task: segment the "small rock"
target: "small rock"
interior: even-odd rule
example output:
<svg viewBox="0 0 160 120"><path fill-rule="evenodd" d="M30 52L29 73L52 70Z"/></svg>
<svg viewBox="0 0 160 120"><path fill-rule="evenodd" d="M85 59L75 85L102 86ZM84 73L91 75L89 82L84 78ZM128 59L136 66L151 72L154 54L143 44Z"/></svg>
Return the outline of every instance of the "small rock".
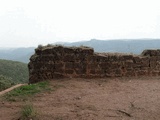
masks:
<svg viewBox="0 0 160 120"><path fill-rule="evenodd" d="M80 97L76 97L77 100L79 100L83 97L78 96Z"/></svg>

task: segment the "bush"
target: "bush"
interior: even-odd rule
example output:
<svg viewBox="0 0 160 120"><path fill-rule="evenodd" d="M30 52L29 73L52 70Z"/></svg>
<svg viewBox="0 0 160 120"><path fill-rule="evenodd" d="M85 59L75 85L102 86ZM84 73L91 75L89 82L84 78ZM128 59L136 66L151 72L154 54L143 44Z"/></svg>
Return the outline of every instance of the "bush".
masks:
<svg viewBox="0 0 160 120"><path fill-rule="evenodd" d="M15 83L28 83L29 76L27 64L19 62L8 60L1 60L0 58L0 75L2 75L6 77L8 78L6 79L8 79Z"/></svg>
<svg viewBox="0 0 160 120"><path fill-rule="evenodd" d="M32 119L36 118L37 113L32 104L26 104L22 109L22 117L19 119L25 120Z"/></svg>
<svg viewBox="0 0 160 120"><path fill-rule="evenodd" d="M4 90L14 85L16 84L12 81L12 79L11 78L3 76L4 75L0 75L0 91Z"/></svg>

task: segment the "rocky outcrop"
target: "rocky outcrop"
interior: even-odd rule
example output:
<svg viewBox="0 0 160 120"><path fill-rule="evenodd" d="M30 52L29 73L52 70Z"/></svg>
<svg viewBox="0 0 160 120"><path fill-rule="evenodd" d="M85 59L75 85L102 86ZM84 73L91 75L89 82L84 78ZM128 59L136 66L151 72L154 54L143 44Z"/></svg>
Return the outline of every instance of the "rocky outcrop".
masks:
<svg viewBox="0 0 160 120"><path fill-rule="evenodd" d="M83 47L75 47L53 46L45 46L43 47L39 47L35 50L35 54L31 56L30 61L28 65L29 71L29 79L30 83L34 83L39 81L48 80L66 77L84 77L88 78L103 77L112 77L133 76L156 76L160 75L160 50L147 50L143 51L141 55L124 54L116 53L94 53L94 52L93 48L87 47L81 46Z"/></svg>

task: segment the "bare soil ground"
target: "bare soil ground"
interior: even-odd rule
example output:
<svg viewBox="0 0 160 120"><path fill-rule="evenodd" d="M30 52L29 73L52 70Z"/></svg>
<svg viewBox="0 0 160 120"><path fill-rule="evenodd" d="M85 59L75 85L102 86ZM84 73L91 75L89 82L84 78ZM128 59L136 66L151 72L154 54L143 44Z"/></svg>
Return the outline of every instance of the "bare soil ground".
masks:
<svg viewBox="0 0 160 120"><path fill-rule="evenodd" d="M156 77L152 78L116 78L108 79L110 78L104 79L70 79L56 80L51 82L51 86L61 86L55 91L51 91L43 93L37 94L30 100L37 111L39 120L159 120L160 118L160 77ZM17 120L20 114L20 110L24 102L8 102L1 99L0 102L0 120Z"/></svg>

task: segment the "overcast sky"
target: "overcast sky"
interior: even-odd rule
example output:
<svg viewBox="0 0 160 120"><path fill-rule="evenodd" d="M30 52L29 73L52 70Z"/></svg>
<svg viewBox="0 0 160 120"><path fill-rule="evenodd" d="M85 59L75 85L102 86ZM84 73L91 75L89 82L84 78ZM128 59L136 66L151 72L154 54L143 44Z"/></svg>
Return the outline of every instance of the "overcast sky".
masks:
<svg viewBox="0 0 160 120"><path fill-rule="evenodd" d="M100 39L105 40L109 39L146 38L160 38L160 0L1 0L0 3L0 47L11 47L36 46L40 44L44 45L49 43L53 43L61 41L65 42L82 41L80 40Z"/></svg>

